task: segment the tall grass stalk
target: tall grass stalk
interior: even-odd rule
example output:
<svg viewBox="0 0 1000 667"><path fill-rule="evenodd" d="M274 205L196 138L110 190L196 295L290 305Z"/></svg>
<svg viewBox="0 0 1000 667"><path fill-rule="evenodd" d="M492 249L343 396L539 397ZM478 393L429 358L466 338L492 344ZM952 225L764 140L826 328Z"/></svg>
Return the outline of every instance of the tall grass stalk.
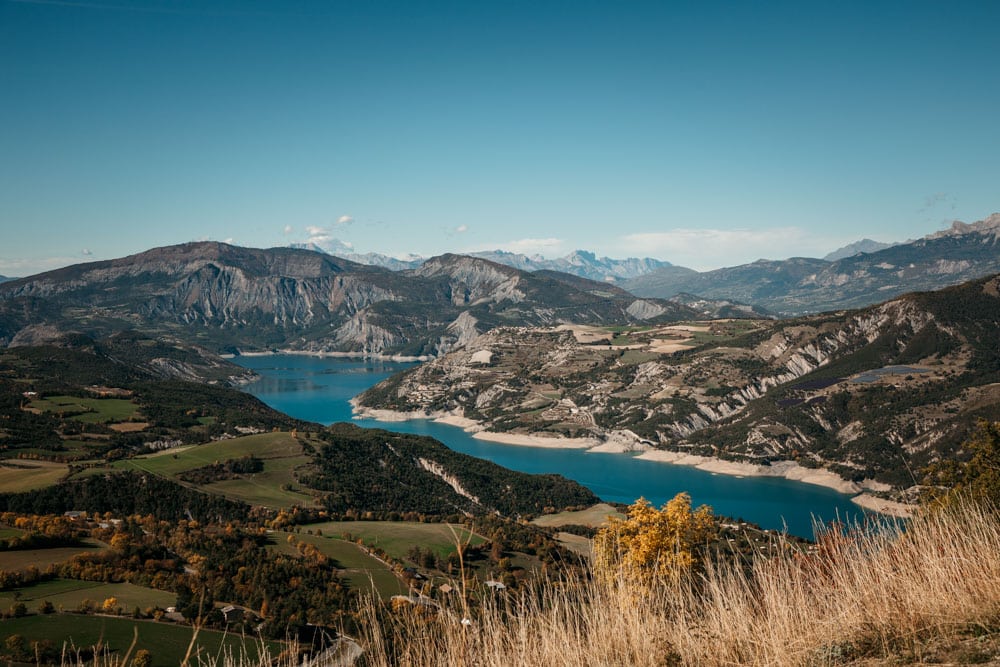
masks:
<svg viewBox="0 0 1000 667"><path fill-rule="evenodd" d="M418 608L390 613L373 602L365 608L364 662L377 667L478 665L484 667L610 665L831 665L862 657L906 655L919 660L921 647L931 640L950 637L975 625L993 629L1000 620L1000 525L996 508L961 502L953 506L917 516L906 529L825 534L816 554L805 555L790 549L778 557L756 557L749 566L722 559L708 564L703 574L682 581L641 583L621 570L615 576L568 582L546 581L526 591L508 595L485 595L471 625L463 625L464 601L436 612Z"/></svg>

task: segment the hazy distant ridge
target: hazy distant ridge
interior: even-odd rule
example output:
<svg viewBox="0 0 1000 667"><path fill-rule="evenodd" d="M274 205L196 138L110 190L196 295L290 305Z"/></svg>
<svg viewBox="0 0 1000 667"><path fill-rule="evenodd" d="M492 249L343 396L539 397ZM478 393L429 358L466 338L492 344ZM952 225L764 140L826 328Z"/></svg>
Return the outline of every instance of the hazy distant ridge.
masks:
<svg viewBox="0 0 1000 667"><path fill-rule="evenodd" d="M785 260L761 260L748 264L699 273L679 273L676 266L657 270L626 282L623 287L638 296L668 298L683 292L711 299L730 299L761 306L772 312L793 315L866 306L915 290L934 290L972 280L1000 271L1000 213L996 213L983 220L972 224L956 222L947 230L872 252L861 252L833 261L809 258L792 258Z"/></svg>
<svg viewBox="0 0 1000 667"><path fill-rule="evenodd" d="M873 253L893 246L898 244L878 242L871 239L866 238L842 247L824 256L823 260L831 262L864 253Z"/></svg>
<svg viewBox="0 0 1000 667"><path fill-rule="evenodd" d="M672 265L668 262L651 258L635 258L615 259L607 257L597 257L595 253L584 250L576 250L561 258L547 259L539 255L529 255L498 250L464 253L464 254L530 272L541 271L558 271L600 282L620 283ZM291 243L291 247L326 253L358 263L398 271L416 269L428 259L417 255L398 257L372 252L363 254L354 252L352 247L334 239L323 246L313 243ZM690 270L677 267L685 271Z"/></svg>

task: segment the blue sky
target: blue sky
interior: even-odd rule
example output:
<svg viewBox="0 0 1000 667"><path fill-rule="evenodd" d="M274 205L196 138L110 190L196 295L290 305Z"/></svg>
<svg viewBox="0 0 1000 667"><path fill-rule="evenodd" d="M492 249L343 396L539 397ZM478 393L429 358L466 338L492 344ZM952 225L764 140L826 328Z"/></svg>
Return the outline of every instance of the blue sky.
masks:
<svg viewBox="0 0 1000 667"><path fill-rule="evenodd" d="M204 238L260 247L338 238L362 252L432 254L498 248L557 256L579 247L614 257L652 256L699 269L794 255L818 256L856 239L905 240L936 231L955 218L971 222L1000 210L1000 59L996 48L1000 3L987 2L517 2L351 2L163 0L0 0L0 275L25 275L48 268Z"/></svg>

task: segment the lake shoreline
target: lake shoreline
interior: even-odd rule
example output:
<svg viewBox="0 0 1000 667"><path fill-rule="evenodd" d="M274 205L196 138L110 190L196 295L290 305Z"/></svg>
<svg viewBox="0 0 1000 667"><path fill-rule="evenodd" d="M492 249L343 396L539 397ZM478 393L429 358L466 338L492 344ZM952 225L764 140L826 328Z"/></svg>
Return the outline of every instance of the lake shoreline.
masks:
<svg viewBox="0 0 1000 667"><path fill-rule="evenodd" d="M360 406L353 398L351 403L355 419L370 419L389 423L423 419L461 428L472 434L473 438L500 444L531 447L581 450L587 453L635 454L635 458L674 465L689 466L706 472L741 477L775 477L824 487L848 496L853 503L867 510L899 518L912 517L912 506L878 497L870 492L879 488L878 484L867 480L859 484L843 478L829 470L804 467L793 461L782 461L766 465L739 462L710 457L656 449L628 431L615 431L604 441L594 438L572 438L535 433L527 434L503 433L485 431L482 424L454 413L442 411L427 413L423 411L404 412Z"/></svg>
<svg viewBox="0 0 1000 667"><path fill-rule="evenodd" d="M424 362L434 358L429 356L386 355L378 353L327 351L317 351L286 349L280 350L250 351L235 354L230 353L218 355L224 359L231 360L241 357L251 358L284 355L304 356L318 358L359 359L369 359L402 363Z"/></svg>

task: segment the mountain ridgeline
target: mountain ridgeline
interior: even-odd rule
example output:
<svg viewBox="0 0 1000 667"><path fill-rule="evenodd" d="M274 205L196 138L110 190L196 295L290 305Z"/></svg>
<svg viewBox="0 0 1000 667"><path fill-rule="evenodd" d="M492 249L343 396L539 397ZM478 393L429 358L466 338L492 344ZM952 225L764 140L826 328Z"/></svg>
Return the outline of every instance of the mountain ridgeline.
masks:
<svg viewBox="0 0 1000 667"><path fill-rule="evenodd" d="M497 325L549 325L567 322L588 322L611 325L666 322L698 316L696 311L670 301L638 299L619 288L579 278L572 283L541 273L529 273L481 259L452 255L431 258L412 271L394 272L307 250L288 248L262 250L205 242L159 248L120 259L76 265L0 285L0 345L42 344L72 331L99 337L130 328L173 337L217 351L284 349L418 356L442 353Z"/></svg>
<svg viewBox="0 0 1000 667"><path fill-rule="evenodd" d="M543 271L557 271L599 282L619 284L625 281L671 265L667 262L651 258L636 258L616 259L598 256L590 251L576 250L563 257L550 259L537 255L530 255L499 250L464 253L471 257L475 257L528 272ZM413 255L401 258L371 252L362 254L354 252L353 248L333 239L322 246L314 243L297 243L290 246L312 250L340 257L357 263L385 268L396 271L416 269L428 259ZM693 273L689 268L682 270Z"/></svg>
<svg viewBox="0 0 1000 667"><path fill-rule="evenodd" d="M410 411L451 412L476 421L488 430L558 434L616 442L637 450L651 448L730 459L767 467L790 461L807 468L824 468L869 488L901 490L920 486L920 471L937 460L962 454L958 447L978 419L1000 420L1000 277L993 276L936 292L915 293L860 310L787 320L721 321L691 325L669 325L603 332L598 329L495 329L456 351L383 382L359 397L362 406Z"/></svg>
<svg viewBox="0 0 1000 667"><path fill-rule="evenodd" d="M934 290L1000 272L1000 212L974 224L955 222L950 229L910 242L879 248L879 244L860 242L827 257L833 259L794 258L778 261L766 260L699 273L672 267L661 268L622 283L623 287L636 295L653 298L669 298L679 293L690 293L706 299L731 299L759 306L778 314L797 315L870 305L915 290Z"/></svg>

